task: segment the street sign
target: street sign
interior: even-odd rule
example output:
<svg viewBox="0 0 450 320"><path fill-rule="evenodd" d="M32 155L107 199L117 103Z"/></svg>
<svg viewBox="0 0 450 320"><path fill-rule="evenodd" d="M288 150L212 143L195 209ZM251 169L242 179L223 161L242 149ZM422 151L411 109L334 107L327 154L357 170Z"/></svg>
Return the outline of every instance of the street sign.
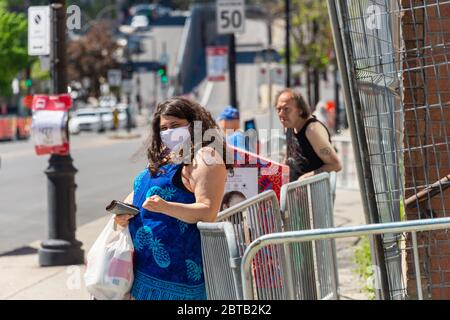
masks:
<svg viewBox="0 0 450 320"><path fill-rule="evenodd" d="M216 12L217 30L218 34L222 34L243 33L245 29L245 4L244 0L216 0Z"/></svg>
<svg viewBox="0 0 450 320"><path fill-rule="evenodd" d="M43 95L34 95L32 105L33 114L31 130L31 134L34 141L36 154L38 155L51 154L65 155L69 154L69 146L67 134L67 126L68 110L72 104L71 96L67 94L62 94L60 95L49 96Z"/></svg>
<svg viewBox="0 0 450 320"><path fill-rule="evenodd" d="M226 47L215 46L215 47L211 46L206 48L207 56L207 67L208 81L225 81L225 74L228 68L227 53L228 55L228 48Z"/></svg>
<svg viewBox="0 0 450 320"><path fill-rule="evenodd" d="M122 71L119 69L110 69L112 70L108 70L107 75L109 85L114 87L118 87L121 85L122 79Z"/></svg>
<svg viewBox="0 0 450 320"><path fill-rule="evenodd" d="M28 54L31 56L50 55L51 32L50 25L50 6L32 6L28 8Z"/></svg>

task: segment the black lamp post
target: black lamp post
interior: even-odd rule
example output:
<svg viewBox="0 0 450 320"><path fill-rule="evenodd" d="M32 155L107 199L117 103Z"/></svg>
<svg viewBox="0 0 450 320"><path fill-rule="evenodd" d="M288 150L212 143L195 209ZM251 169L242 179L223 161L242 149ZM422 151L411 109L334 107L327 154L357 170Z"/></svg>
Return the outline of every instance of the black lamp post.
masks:
<svg viewBox="0 0 450 320"><path fill-rule="evenodd" d="M49 238L41 243L41 247L38 252L40 266L50 266L80 264L84 263L84 251L81 249L82 243L75 238L76 223L75 214L76 210L75 197L75 175L77 170L73 165L73 161L70 155L61 156L53 154L49 160L49 165L45 172L48 178L48 223ZM66 44L65 40L66 28L65 0L55 1L50 4L52 33L51 58L52 94L58 94L67 93L66 52ZM68 129L66 125L66 132L68 138L69 136Z"/></svg>

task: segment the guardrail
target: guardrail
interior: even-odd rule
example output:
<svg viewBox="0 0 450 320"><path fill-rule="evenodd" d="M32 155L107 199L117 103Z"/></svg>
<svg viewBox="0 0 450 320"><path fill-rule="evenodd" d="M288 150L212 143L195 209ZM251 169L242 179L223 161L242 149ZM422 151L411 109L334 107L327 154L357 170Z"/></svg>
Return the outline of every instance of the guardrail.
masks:
<svg viewBox="0 0 450 320"><path fill-rule="evenodd" d="M350 227L330 228L310 230L294 231L274 233L262 236L252 242L245 251L241 263L241 271L243 295L244 299L250 300L255 298L253 291L251 271L252 261L258 252L268 246L281 245L331 239L350 237L357 237L369 235L373 235L401 233L411 233L412 237L412 244L414 263L414 271L417 281L417 291L419 300L423 300L423 294L421 280L421 273L418 250L417 237L417 232L444 229L450 228L450 218L436 218L402 222L397 222L356 226Z"/></svg>

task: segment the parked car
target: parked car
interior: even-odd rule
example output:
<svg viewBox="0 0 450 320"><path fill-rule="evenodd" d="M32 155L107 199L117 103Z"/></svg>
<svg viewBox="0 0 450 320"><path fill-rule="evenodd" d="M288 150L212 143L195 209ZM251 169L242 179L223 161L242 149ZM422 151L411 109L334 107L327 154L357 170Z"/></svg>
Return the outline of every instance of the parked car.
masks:
<svg viewBox="0 0 450 320"><path fill-rule="evenodd" d="M145 15L137 15L133 17L131 21L131 26L137 29L137 30L141 29L145 29L149 27L149 18Z"/></svg>
<svg viewBox="0 0 450 320"><path fill-rule="evenodd" d="M131 16L135 16L142 15L148 17L150 22L155 20L159 18L169 16L173 9L157 4L140 4L132 7L131 7L129 11Z"/></svg>
<svg viewBox="0 0 450 320"><path fill-rule="evenodd" d="M79 118L76 117L74 112L70 117L68 123L69 133L71 134L75 134L75 135L80 133Z"/></svg>
<svg viewBox="0 0 450 320"><path fill-rule="evenodd" d="M72 130L77 131L92 131L101 132L103 125L102 126L101 114L98 109L84 108L86 109L79 110L74 113L73 116L69 122L72 122L72 124L69 123L69 131L72 126Z"/></svg>
<svg viewBox="0 0 450 320"><path fill-rule="evenodd" d="M112 130L114 125L113 122L113 113L111 108L101 108L97 111L100 113L100 118L101 122L100 131L103 131Z"/></svg>

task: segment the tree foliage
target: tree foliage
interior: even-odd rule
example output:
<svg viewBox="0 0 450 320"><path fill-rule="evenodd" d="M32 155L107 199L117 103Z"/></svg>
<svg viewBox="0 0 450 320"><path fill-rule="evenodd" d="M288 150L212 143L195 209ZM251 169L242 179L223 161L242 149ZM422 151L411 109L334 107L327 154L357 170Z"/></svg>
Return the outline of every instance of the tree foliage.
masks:
<svg viewBox="0 0 450 320"><path fill-rule="evenodd" d="M330 54L333 49L333 42L330 22L328 14L327 5L326 1L322 0L292 0L291 32L294 42L291 54L294 61L302 62L307 64L314 69L323 70L330 64L329 60Z"/></svg>
<svg viewBox="0 0 450 320"><path fill-rule="evenodd" d="M4 1L0 7L0 76L0 96L6 97L11 95L12 90L11 85L13 80L21 70L25 69L29 61L27 50L27 21L24 15L10 12L5 9Z"/></svg>
<svg viewBox="0 0 450 320"><path fill-rule="evenodd" d="M108 70L116 67L117 64L114 58L114 52L118 49L118 45L114 40L109 29L106 24L97 24L92 27L86 35L75 41L69 42L67 51L68 73L69 81L81 81L86 77L90 79L91 85L89 89L90 96L99 97L100 93L100 78L106 79Z"/></svg>

